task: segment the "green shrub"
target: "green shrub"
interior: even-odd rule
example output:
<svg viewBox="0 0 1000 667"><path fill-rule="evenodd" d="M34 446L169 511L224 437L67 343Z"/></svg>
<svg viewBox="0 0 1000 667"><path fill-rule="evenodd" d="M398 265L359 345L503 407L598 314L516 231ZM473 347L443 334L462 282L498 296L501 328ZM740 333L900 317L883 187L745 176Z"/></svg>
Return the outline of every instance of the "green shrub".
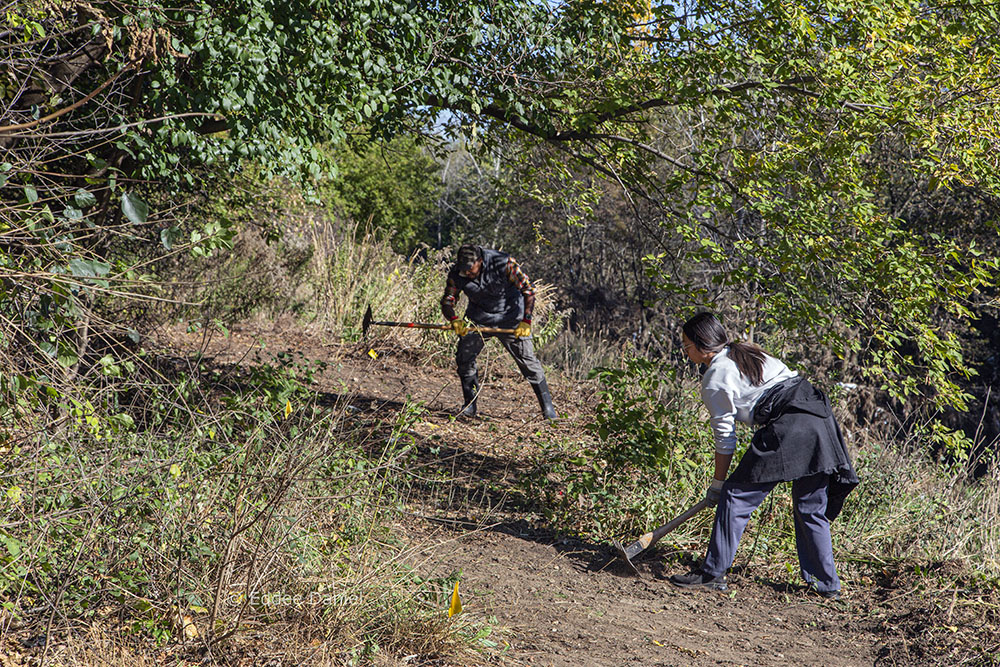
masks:
<svg viewBox="0 0 1000 667"><path fill-rule="evenodd" d="M410 136L400 136L386 143L377 143L358 138L348 141L336 150L334 157L338 170L337 176L323 183L318 190L332 218L355 221L374 233L376 238L388 241L396 252L410 256L421 244L430 242L428 223L437 206L442 187L439 163Z"/></svg>
<svg viewBox="0 0 1000 667"><path fill-rule="evenodd" d="M592 421L585 426L593 437L579 442L553 442L544 447L529 483L529 493L541 501L550 519L561 527L586 534L605 536L641 532L686 508L702 495L708 479L713 445L697 409L699 404L672 370L664 370L657 362L630 354L623 357L618 367L599 367L591 373L601 384Z"/></svg>

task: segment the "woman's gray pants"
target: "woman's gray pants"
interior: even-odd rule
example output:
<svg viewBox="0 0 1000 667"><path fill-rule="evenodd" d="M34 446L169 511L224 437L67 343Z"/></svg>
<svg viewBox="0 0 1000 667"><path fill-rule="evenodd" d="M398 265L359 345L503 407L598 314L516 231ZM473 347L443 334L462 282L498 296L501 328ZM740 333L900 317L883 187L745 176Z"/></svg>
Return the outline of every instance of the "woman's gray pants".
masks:
<svg viewBox="0 0 1000 667"><path fill-rule="evenodd" d="M496 337L513 358L521 373L530 384L537 385L545 380L544 370L534 353L531 337L518 337L511 334L489 334L471 333L460 338L457 347L456 356L458 375L465 382L478 382L478 370L476 361L485 344L485 338Z"/></svg>
<svg viewBox="0 0 1000 667"><path fill-rule="evenodd" d="M840 583L834 562L829 521L826 517L828 474L823 473L792 481L796 546L802 576L809 585L819 592L840 591ZM716 577L724 575L734 561L738 544L752 513L779 482L761 483L735 483L727 481L723 487L717 509L712 533L702 571L709 576Z"/></svg>

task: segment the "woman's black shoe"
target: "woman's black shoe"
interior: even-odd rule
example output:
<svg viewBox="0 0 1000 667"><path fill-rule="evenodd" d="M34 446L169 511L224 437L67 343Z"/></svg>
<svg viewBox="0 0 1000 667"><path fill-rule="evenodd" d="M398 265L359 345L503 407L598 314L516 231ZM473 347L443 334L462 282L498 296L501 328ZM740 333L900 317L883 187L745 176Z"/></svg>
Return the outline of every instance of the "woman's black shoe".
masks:
<svg viewBox="0 0 1000 667"><path fill-rule="evenodd" d="M687 574L673 575L668 580L676 586L683 588L699 588L717 591L724 591L729 589L724 575L717 577L710 577L704 573L699 569Z"/></svg>

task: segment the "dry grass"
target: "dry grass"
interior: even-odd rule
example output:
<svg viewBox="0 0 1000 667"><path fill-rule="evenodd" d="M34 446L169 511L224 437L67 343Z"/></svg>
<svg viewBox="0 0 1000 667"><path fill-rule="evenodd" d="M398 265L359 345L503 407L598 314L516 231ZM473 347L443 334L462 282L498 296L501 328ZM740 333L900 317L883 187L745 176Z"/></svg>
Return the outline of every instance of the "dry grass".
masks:
<svg viewBox="0 0 1000 667"><path fill-rule="evenodd" d="M579 381L586 379L591 370L600 366L615 366L623 353L623 344L609 342L610 337L588 332L566 330L559 333L551 343L540 352L539 356L543 363L552 364L559 367L564 376Z"/></svg>
<svg viewBox="0 0 1000 667"><path fill-rule="evenodd" d="M16 544L16 559L5 558L0 600L12 610L3 627L14 643L48 635L51 643L24 653L68 664L147 664L134 656L167 655L144 638L181 640L176 655L187 660L207 653L222 661L273 660L312 664L348 664L352 659L447 658L469 665L476 659L463 635L470 621L450 622L439 596L447 582L414 582L407 576L399 550L387 537L395 513L397 476L408 468L399 433L409 425L405 418L359 423L345 406L313 412L307 396L294 394L295 414L286 417L261 394L216 409L207 403L196 409L200 429L166 438L122 438L113 445L70 434L53 449L48 440L21 444L19 464L5 471L5 484L20 489L17 501L5 498L4 546ZM93 640L79 641L82 623L94 634Z"/></svg>
<svg viewBox="0 0 1000 667"><path fill-rule="evenodd" d="M184 280L173 296L204 304L197 313L186 314L194 320L208 320L214 317L230 322L236 319L262 318L270 320L292 317L313 333L349 341L361 339L364 310L370 306L375 320L443 324L439 303L445 288L447 272L453 260L454 249L425 249L407 258L394 252L389 241L372 233L362 233L357 226L345 226L309 209L292 216L296 219L279 246L265 244L254 229L239 233L234 252L207 262L198 279ZM372 326L367 339L375 345L387 345L397 350L416 349L422 358L444 365L452 363L455 339L449 331ZM536 299L533 328L536 348L543 347L561 333L570 312L557 309L558 291L551 285L535 282ZM464 310L464 299L460 299L458 313Z"/></svg>
<svg viewBox="0 0 1000 667"><path fill-rule="evenodd" d="M438 302L443 291L447 266L447 251L428 250L426 257L403 257L393 251L388 241L369 235L358 236L356 228L338 232L329 221L319 221L308 229L309 243L314 250L306 281L313 288L312 305L316 314L313 322L350 340L360 335L361 317L369 304L378 320L441 322Z"/></svg>
<svg viewBox="0 0 1000 667"><path fill-rule="evenodd" d="M12 641L6 646L0 646L0 667L18 667L39 664L43 655L46 664L67 667L151 667L164 665L164 656L155 654L150 645L125 630L106 623L93 623L72 633L69 641L61 641L57 638L46 651L15 649L16 641Z"/></svg>
<svg viewBox="0 0 1000 667"><path fill-rule="evenodd" d="M970 479L965 465L946 466L927 458L928 442L880 443L869 443L861 451L856 462L862 483L845 510L847 528L843 529L847 548L855 554L885 559L909 559L962 562L971 571L977 571L990 576L1000 576L1000 513L1000 462L994 459L987 475L977 480Z"/></svg>

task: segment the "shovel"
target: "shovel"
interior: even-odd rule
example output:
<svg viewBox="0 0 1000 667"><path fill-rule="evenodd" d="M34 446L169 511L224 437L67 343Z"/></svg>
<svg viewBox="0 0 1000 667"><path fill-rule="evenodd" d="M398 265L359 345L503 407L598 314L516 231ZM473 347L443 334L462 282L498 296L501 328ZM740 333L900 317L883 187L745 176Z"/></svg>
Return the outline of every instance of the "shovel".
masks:
<svg viewBox="0 0 1000 667"><path fill-rule="evenodd" d="M362 325L363 335L365 338L371 325L388 326L412 328L446 330L451 330L451 324L423 323L413 322L374 321L371 306L369 305L365 313ZM469 333L499 333L514 334L516 329L510 329L474 326L469 326L467 329Z"/></svg>
<svg viewBox="0 0 1000 667"><path fill-rule="evenodd" d="M677 528L709 505L708 500L702 499L681 514L665 524L643 535L637 540L626 547L616 540L611 541L618 557L624 560L637 576L639 572L632 560L642 552L652 546L664 536Z"/></svg>

